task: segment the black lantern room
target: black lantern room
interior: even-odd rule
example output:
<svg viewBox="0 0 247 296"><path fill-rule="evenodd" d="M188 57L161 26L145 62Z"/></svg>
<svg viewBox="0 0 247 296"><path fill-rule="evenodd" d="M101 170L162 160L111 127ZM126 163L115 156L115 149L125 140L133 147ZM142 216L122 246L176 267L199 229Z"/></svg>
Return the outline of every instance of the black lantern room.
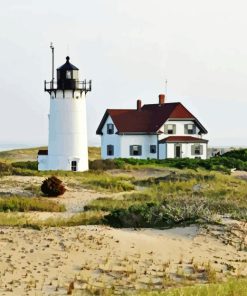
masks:
<svg viewBox="0 0 247 296"><path fill-rule="evenodd" d="M73 92L79 90L77 91L88 93L86 92L91 91L91 80L87 81L86 80L80 81L79 80L79 70L77 67L70 63L70 58L68 55L66 58L66 63L61 66L57 69L57 81L54 81L54 77L50 82L45 81L45 91L49 92L50 94L54 91L55 97L58 90L62 90L64 95L66 89L67 90L72 90Z"/></svg>
<svg viewBox="0 0 247 296"><path fill-rule="evenodd" d="M68 55L66 58L66 63L57 69L57 88L60 89L64 89L68 90L73 89L71 90L76 89L76 85L79 79L79 75L78 74L79 70L77 67L70 63L70 59Z"/></svg>

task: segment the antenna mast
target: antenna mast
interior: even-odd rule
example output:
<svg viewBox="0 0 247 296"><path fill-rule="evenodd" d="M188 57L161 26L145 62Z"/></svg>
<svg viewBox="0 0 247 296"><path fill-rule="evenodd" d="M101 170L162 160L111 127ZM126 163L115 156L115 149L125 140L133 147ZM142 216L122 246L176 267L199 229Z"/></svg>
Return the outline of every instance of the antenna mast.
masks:
<svg viewBox="0 0 247 296"><path fill-rule="evenodd" d="M50 47L52 51L52 89L54 86L54 47L52 42L51 41Z"/></svg>
<svg viewBox="0 0 247 296"><path fill-rule="evenodd" d="M167 98L168 86L168 80L166 78L165 83L165 94Z"/></svg>

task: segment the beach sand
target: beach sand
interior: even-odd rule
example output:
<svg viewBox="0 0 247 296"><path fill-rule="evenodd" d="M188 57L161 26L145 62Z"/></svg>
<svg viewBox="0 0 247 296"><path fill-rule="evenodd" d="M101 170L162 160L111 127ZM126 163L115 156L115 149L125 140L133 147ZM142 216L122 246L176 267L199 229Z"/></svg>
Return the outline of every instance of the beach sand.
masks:
<svg viewBox="0 0 247 296"><path fill-rule="evenodd" d="M0 295L66 295L71 287L75 295L84 295L78 293L89 289L90 291L113 286L119 291L123 289L135 289L148 288L151 282L156 288L161 288L167 275L175 279L179 277L178 269L193 275L192 265L203 266L209 262L220 275L227 273L247 275L247 253L224 241L224 231L215 228L201 229L197 226L193 226L163 230L144 229L140 230L126 229L115 229L104 226L82 226L78 227L49 228L40 230L0 227Z"/></svg>
<svg viewBox="0 0 247 296"><path fill-rule="evenodd" d="M105 226L88 226L49 228L38 230L14 227L0 227L0 295L86 295L86 290L96 295L100 291L114 287L114 293L122 295L123 290L133 291L137 289L164 289L183 282L190 283L202 283L214 280L214 273L219 279L230 275L247 276L247 223L242 223L225 218L222 225L191 226L161 230L155 229L116 229ZM61 217L65 218L78 212L92 199L109 196L109 193L102 193L84 189L74 184L58 201L66 206L67 211L63 213L24 213L29 217L36 219L41 219ZM1 195L9 192L14 195L20 192L24 193L28 184L39 185L44 178L38 177L9 176L1 179ZM66 179L67 185L74 180Z"/></svg>

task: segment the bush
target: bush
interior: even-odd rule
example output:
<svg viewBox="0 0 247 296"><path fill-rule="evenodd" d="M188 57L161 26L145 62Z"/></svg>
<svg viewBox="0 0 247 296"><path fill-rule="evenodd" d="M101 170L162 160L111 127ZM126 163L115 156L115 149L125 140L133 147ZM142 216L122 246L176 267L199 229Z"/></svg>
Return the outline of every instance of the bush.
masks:
<svg viewBox="0 0 247 296"><path fill-rule="evenodd" d="M32 170L36 170L37 172L38 168L38 162L36 161L25 161L20 162L16 162L12 163L12 166L15 168L25 169Z"/></svg>
<svg viewBox="0 0 247 296"><path fill-rule="evenodd" d="M104 160L100 159L96 159L98 160L90 161L89 162L89 168L92 170L104 170L117 169L122 167L121 162L109 159ZM123 165L123 162L122 163Z"/></svg>
<svg viewBox="0 0 247 296"><path fill-rule="evenodd" d="M12 166L8 164L1 162L0 163L0 176L2 176L12 174Z"/></svg>
<svg viewBox="0 0 247 296"><path fill-rule="evenodd" d="M230 173L230 170L234 168L247 171L247 161L244 160L243 154L240 158L226 157L214 157L206 160L200 159L191 159L187 158L179 159L166 159L162 160L152 159L139 159L129 158L115 159L113 160L116 165L123 167L127 164L127 165L138 166L151 165L165 167L173 167L179 169L193 169L195 170L201 168L208 170L212 170L219 171L226 173Z"/></svg>
<svg viewBox="0 0 247 296"><path fill-rule="evenodd" d="M46 195L52 197L56 197L64 194L66 190L61 180L54 176L53 176L44 180L41 186L41 191Z"/></svg>
<svg viewBox="0 0 247 296"><path fill-rule="evenodd" d="M211 213L208 208L207 204L203 200L191 201L191 202L187 199L182 200L164 201L162 203L156 202L144 203L139 205L135 205L131 206L127 209L119 209L113 210L110 214L105 217L106 222L110 225L116 227L170 227L175 225L195 223L199 219L207 220L211 218Z"/></svg>
<svg viewBox="0 0 247 296"><path fill-rule="evenodd" d="M227 152L222 155L222 157L232 158L237 159L242 161L247 162L247 149L240 149L238 150L234 150Z"/></svg>

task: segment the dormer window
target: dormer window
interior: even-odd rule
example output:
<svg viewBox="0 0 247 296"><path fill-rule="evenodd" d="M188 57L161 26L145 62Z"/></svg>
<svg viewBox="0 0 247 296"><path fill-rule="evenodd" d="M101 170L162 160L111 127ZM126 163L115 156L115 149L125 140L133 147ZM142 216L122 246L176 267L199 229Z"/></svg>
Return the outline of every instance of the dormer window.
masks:
<svg viewBox="0 0 247 296"><path fill-rule="evenodd" d="M110 124L107 124L107 134L113 134L114 132L114 125L112 123L108 123Z"/></svg>
<svg viewBox="0 0 247 296"><path fill-rule="evenodd" d="M66 73L66 79L72 79L72 71L71 70L67 70Z"/></svg>
<svg viewBox="0 0 247 296"><path fill-rule="evenodd" d="M164 133L167 134L175 134L176 132L176 125L174 124L166 124L164 128Z"/></svg>
<svg viewBox="0 0 247 296"><path fill-rule="evenodd" d="M185 124L185 134L195 134L196 132L196 128L194 124Z"/></svg>

